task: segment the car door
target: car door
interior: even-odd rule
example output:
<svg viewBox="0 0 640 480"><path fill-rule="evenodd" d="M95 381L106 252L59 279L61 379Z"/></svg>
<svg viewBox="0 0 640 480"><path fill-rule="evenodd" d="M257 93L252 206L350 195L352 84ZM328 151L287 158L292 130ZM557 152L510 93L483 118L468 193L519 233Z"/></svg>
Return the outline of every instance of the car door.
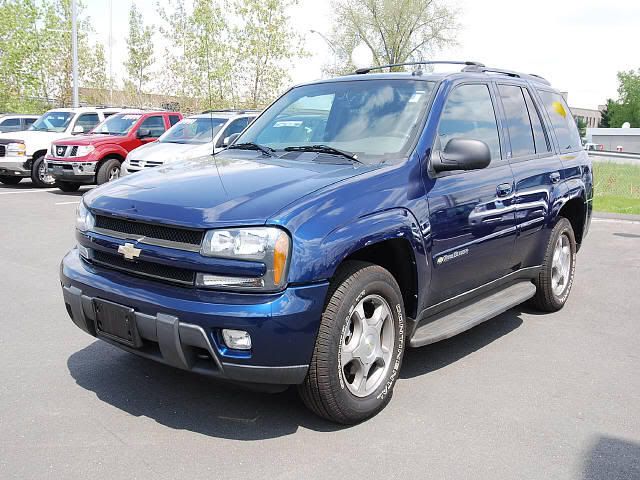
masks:
<svg viewBox="0 0 640 480"><path fill-rule="evenodd" d="M97 113L83 113L78 116L74 125L72 132L77 133L83 133L85 134L91 131L94 127L100 123L100 119ZM82 131L76 131L77 127L82 127Z"/></svg>
<svg viewBox="0 0 640 480"><path fill-rule="evenodd" d="M537 263L536 259L539 255L539 245L544 244L536 233L543 229L553 210L553 204L557 195L556 189L560 179L561 161L553 150L549 134L543 122L540 107L535 100L528 85L522 82L500 82L497 86L501 107L504 113L506 130L509 138L509 149L507 153L515 179L516 225L518 231L513 262L522 267L532 266Z"/></svg>
<svg viewBox="0 0 640 480"><path fill-rule="evenodd" d="M511 260L515 242L515 211L513 203L513 177L509 163L502 153L501 140L501 124L495 104L494 87L491 83L464 83L453 87L447 98L440 118L433 155L438 155L452 138L465 138L481 140L489 146L491 153L491 162L488 167L478 170L445 172L437 174L430 172L430 180L427 184L429 212L431 256L432 264L431 303L445 300L496 279L510 272L513 266Z"/></svg>
<svg viewBox="0 0 640 480"><path fill-rule="evenodd" d="M147 130L150 135L142 137L137 137L141 145L155 141L159 137L166 131L166 127L165 120L163 115L151 115L142 121L137 130L139 134L142 130Z"/></svg>

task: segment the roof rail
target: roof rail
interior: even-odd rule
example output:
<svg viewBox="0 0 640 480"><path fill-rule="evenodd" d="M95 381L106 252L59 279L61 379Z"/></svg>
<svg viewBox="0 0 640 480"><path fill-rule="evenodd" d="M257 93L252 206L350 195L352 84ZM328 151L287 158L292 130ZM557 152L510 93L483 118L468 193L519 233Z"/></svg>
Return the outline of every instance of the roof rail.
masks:
<svg viewBox="0 0 640 480"><path fill-rule="evenodd" d="M505 69L496 68L492 68L484 66L474 65L469 65L462 70L465 72L492 73L500 74L516 78L530 79L547 85L551 85L550 82L541 76L533 74L527 74Z"/></svg>
<svg viewBox="0 0 640 480"><path fill-rule="evenodd" d="M354 74L365 74L369 73L374 70L379 70L387 68L391 68L403 66L428 65L450 64L453 65L464 65L468 67L484 67L484 64L479 62L467 61L418 61L414 62L410 62L391 64L361 68L357 69Z"/></svg>

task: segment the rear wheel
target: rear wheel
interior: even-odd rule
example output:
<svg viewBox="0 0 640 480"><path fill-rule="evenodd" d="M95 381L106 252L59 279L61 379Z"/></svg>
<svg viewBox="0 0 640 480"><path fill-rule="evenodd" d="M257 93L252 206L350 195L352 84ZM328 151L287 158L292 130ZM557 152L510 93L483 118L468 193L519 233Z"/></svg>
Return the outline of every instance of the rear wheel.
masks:
<svg viewBox="0 0 640 480"><path fill-rule="evenodd" d="M80 183L64 182L60 182L55 185L61 190L61 191L69 193L78 191L80 187Z"/></svg>
<svg viewBox="0 0 640 480"><path fill-rule="evenodd" d="M8 185L17 185L22 179L22 177L8 176L0 176L0 183L2 183Z"/></svg>
<svg viewBox="0 0 640 480"><path fill-rule="evenodd" d="M31 172L31 179L34 186L42 188L43 187L49 187L54 185L55 181L53 177L47 172L46 168L46 164L44 159L44 155L40 155L33 160Z"/></svg>
<svg viewBox="0 0 640 480"><path fill-rule="evenodd" d="M96 183L99 185L112 181L120 177L121 168L121 164L119 160L113 158L108 160L107 160L101 164L96 175Z"/></svg>
<svg viewBox="0 0 640 480"><path fill-rule="evenodd" d="M364 262L349 262L341 270L332 284L321 322L309 370L303 384L298 389L304 402L314 413L333 421L346 424L357 423L378 413L390 400L394 384L398 376L404 352L404 309L401 292L393 276L382 267Z"/></svg>
<svg viewBox="0 0 640 480"><path fill-rule="evenodd" d="M532 300L534 306L541 310L551 312L561 309L567 301L573 282L575 270L576 248L575 235L570 222L565 218L560 218L551 233L542 268L536 283L537 291L536 295Z"/></svg>

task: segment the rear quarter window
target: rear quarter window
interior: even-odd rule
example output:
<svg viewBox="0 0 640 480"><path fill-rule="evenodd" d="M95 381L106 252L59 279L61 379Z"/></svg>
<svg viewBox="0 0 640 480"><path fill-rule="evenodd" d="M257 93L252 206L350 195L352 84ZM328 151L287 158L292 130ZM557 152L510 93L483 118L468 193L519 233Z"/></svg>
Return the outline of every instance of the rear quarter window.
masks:
<svg viewBox="0 0 640 480"><path fill-rule="evenodd" d="M543 90L538 90L540 96L553 126L561 152L570 152L580 150L582 147L578 130L574 119L564 99L560 94Z"/></svg>

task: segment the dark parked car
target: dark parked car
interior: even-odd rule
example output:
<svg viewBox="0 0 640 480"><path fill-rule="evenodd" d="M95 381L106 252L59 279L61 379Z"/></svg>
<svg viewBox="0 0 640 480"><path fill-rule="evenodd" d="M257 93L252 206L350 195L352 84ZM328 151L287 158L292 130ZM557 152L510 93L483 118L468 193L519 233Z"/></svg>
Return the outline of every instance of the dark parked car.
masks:
<svg viewBox="0 0 640 480"><path fill-rule="evenodd" d="M576 253L587 235L592 211L592 167L564 98L540 77L491 68L472 62L449 62L462 68L449 74L373 73L367 68L354 75L293 87L268 108L224 152L126 177L85 194L77 213L77 246L63 258L61 280L67 310L78 327L124 350L183 369L235 381L283 387L296 384L306 405L319 415L340 423L356 423L380 411L388 403L400 370L405 348L426 345L456 335L525 301L548 313L564 307L574 280Z"/></svg>

